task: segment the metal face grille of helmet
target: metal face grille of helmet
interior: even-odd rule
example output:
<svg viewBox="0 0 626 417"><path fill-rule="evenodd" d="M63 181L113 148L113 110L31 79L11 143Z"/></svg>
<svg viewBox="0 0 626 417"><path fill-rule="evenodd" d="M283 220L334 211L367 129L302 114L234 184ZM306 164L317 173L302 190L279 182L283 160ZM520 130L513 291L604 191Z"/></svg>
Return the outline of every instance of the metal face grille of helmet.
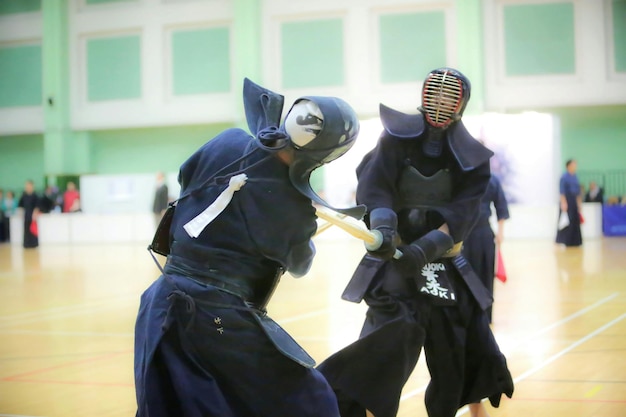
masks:
<svg viewBox="0 0 626 417"><path fill-rule="evenodd" d="M470 91L466 91L466 83L459 76L460 74L455 71L446 70L436 70L430 73L424 82L422 92L422 110L428 123L434 127L441 128L447 128L452 122L460 120L464 108Z"/></svg>

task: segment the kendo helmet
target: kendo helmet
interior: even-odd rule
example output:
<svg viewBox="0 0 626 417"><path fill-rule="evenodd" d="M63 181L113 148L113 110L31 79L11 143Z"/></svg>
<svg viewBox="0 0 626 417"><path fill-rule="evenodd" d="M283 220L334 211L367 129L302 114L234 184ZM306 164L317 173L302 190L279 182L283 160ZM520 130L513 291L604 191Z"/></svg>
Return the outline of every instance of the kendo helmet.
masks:
<svg viewBox="0 0 626 417"><path fill-rule="evenodd" d="M344 101L335 97L328 97L311 96L298 98L286 116L282 127L289 137L289 143L295 150L295 157L290 171L294 171L293 166L305 166L309 172L320 166L338 158L347 152L355 143L359 130L359 121L352 108Z"/></svg>
<svg viewBox="0 0 626 417"><path fill-rule="evenodd" d="M460 120L470 97L471 85L467 77L457 70L452 68L444 67L431 71L426 78L423 84L422 91L422 105L419 109L424 115L426 122L433 127L441 129L445 129L455 122Z"/></svg>
<svg viewBox="0 0 626 417"><path fill-rule="evenodd" d="M291 147L293 151L293 159L289 166L289 177L292 184L298 191L316 203L358 219L362 218L365 212L364 206L341 209L332 207L314 192L310 184L311 173L317 168L342 156L354 145L359 132L359 120L351 106L340 98L327 96L305 96L297 99L288 112L282 124L278 125L280 114L276 115L277 106L271 106L270 102L279 103L282 110L282 96L263 88L246 79L244 85L244 105L250 129L257 139L260 147L272 152ZM267 110L271 108L273 114L268 117ZM257 115L264 112L262 118ZM262 98L257 100L254 96Z"/></svg>

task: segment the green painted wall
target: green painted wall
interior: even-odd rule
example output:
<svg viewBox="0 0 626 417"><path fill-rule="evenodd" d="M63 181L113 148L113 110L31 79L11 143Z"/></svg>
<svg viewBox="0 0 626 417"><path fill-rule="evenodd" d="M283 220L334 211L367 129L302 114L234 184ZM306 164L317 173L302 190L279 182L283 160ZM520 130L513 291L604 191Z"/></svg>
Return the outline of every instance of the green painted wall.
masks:
<svg viewBox="0 0 626 417"><path fill-rule="evenodd" d="M89 174L152 173L157 171L176 172L182 163L203 144L225 129L232 126L223 124L156 128L110 130L83 132L72 132L71 148L77 148L79 154L90 152L91 169L85 172L79 164L71 171L78 174ZM39 190L44 185L44 145L42 135L0 136L0 188L21 188L26 178L33 178ZM84 146L89 146L89 151L80 149Z"/></svg>
<svg viewBox="0 0 626 417"><path fill-rule="evenodd" d="M181 30L172 33L173 81L173 94L178 95L229 92L231 84L230 51L229 32L228 28L206 28L208 29Z"/></svg>
<svg viewBox="0 0 626 417"><path fill-rule="evenodd" d="M437 11L432 12L393 14L381 15L379 19L380 33L380 83L394 83L422 81L431 70L446 65L446 42L444 13ZM425 49L424 45L429 45Z"/></svg>
<svg viewBox="0 0 626 417"><path fill-rule="evenodd" d="M282 84L282 88L302 88L328 86L340 86L345 83L344 64L344 45L343 23L342 19L322 19L300 22L291 22L283 23L281 27Z"/></svg>
<svg viewBox="0 0 626 417"><path fill-rule="evenodd" d="M70 66L69 51L70 47L67 41L69 34L68 14L69 0L57 0L53 2L46 1L42 3L42 29L45 34L42 43L42 58L45 69L42 75L44 98L44 170L50 181L54 184L54 177L83 172L89 169L90 160L89 155L89 141L88 134L81 132L73 133L70 124Z"/></svg>
<svg viewBox="0 0 626 417"><path fill-rule="evenodd" d="M37 44L32 45L12 46L0 48L0 108L5 107L36 106L41 105L42 101L42 54L41 45Z"/></svg>
<svg viewBox="0 0 626 417"><path fill-rule="evenodd" d="M141 94L141 59L140 54L141 48L139 35L131 35L107 38L91 39L87 41L88 99L92 101L139 98Z"/></svg>
<svg viewBox="0 0 626 417"><path fill-rule="evenodd" d="M481 114L485 108L485 85L484 81L485 61L483 47L483 43L484 31L482 0L456 0L456 7L458 15L464 17L457 19L456 25L457 33L455 41L457 49L457 57L458 61L457 68L471 81L471 97L464 114L468 115L473 114Z"/></svg>
<svg viewBox="0 0 626 417"><path fill-rule="evenodd" d="M561 124L562 144L562 159L563 165L569 157L579 160L579 169L590 169L594 170L611 169L626 169L626 106L599 106L595 107L560 109L553 109L552 112L558 116Z"/></svg>
<svg viewBox="0 0 626 417"><path fill-rule="evenodd" d="M597 171L604 172L612 170L626 170L626 106L600 106L583 108L553 109L546 110L559 116L561 133L561 166L564 167L566 161L571 158L578 160L578 172L591 171Z"/></svg>
<svg viewBox="0 0 626 417"><path fill-rule="evenodd" d="M626 0L612 0L612 13L613 35L614 51L615 71L620 72L626 72Z"/></svg>
<svg viewBox="0 0 626 417"><path fill-rule="evenodd" d="M42 188L46 155L55 157L65 171L78 174L87 173L113 174L176 171L182 162L201 145L229 125L184 126L78 132L67 130L66 115L54 116L53 112L70 112L63 76L57 76L46 84L45 96L54 95L60 108L46 111L47 134L62 131L63 157L52 155L53 150L47 149L44 135L0 136L0 187L21 189L26 178L33 178L38 188ZM505 6L505 34L514 51L534 54L538 57L556 58L554 63L516 61L517 57L507 56L507 70L510 74L526 75L573 70L573 9L571 1L546 4L510 4ZM344 21L340 18L318 20L285 22L282 26L283 88L293 88L344 85ZM258 39L249 31L256 18L246 6L248 0L237 0L238 10L251 25L237 29L216 28L216 32L204 28L188 32L174 32L173 49L175 65L173 87L177 94L212 91L229 82L233 74L261 74L259 57L238 58L207 76L221 80L219 84L208 84L204 77L210 61L205 57L196 62L202 71L192 72L193 55L206 48L214 48L223 57L258 50ZM571 157L578 159L580 170L626 169L626 105L581 108L537 109L557 114L561 121L562 145L562 162ZM381 64L381 82L420 81L425 74L420 73L445 64L442 53L445 48L443 11L407 14L385 14L380 19L383 62L389 59L405 59L404 65ZM141 93L141 38L137 35L93 39L88 41L89 98L93 101L139 97ZM2 57L7 48L0 49L0 103L41 105L41 78L64 68L53 57L42 58L41 46L19 45L19 51L10 51L8 56ZM626 71L626 0L612 0L616 71ZM470 25L466 20L460 33L480 29L480 0L456 0L465 8L458 13L465 17L469 11L475 14ZM41 1L0 1L0 15L10 10L28 11L41 8ZM469 62L470 80L482 75L482 58L473 53L458 60L465 67ZM424 53L424 37L436 32L440 34L427 42L433 51ZM317 170L312 179L315 188L319 188L322 170ZM401 51L411 50L413 43L420 47L404 58ZM16 87L24 77L32 80L23 88ZM54 25L44 27L50 37L52 33ZM102 0L88 0L88 4L110 2ZM417 36L422 43L403 39ZM9 99L1 97L5 91L12 91ZM512 16L512 10L520 11L521 16ZM456 39L458 49L462 47L462 39ZM561 48L561 54L553 54L553 50ZM186 85L185 76L194 81ZM49 48L52 55L59 49ZM476 33L470 44L476 44Z"/></svg>
<svg viewBox="0 0 626 417"><path fill-rule="evenodd" d="M259 36L263 26L261 0L233 0L233 21L231 22L232 48L231 55L232 59L231 68L231 77L238 82L246 77L264 86L264 81L262 77L262 66L263 62L261 50L261 36ZM237 126L247 129L247 125L245 121L243 103L241 100L236 107L235 113L241 115L238 119Z"/></svg>
<svg viewBox="0 0 626 417"><path fill-rule="evenodd" d="M85 0L85 2L87 5L91 5L109 3L130 2L135 2L138 0Z"/></svg>
<svg viewBox="0 0 626 417"><path fill-rule="evenodd" d="M18 136L8 136L0 137L0 188L6 189L12 189L19 196L26 180L31 178L35 183L35 187L41 190L44 186L44 168L43 135L20 135Z"/></svg>
<svg viewBox="0 0 626 417"><path fill-rule="evenodd" d="M561 3L504 5L504 25L506 73L510 76L575 73L574 7L572 3L565 2Z"/></svg>
<svg viewBox="0 0 626 417"><path fill-rule="evenodd" d="M102 174L135 173L141 173L161 171L175 172L185 160L203 144L230 125L203 125L201 126L189 126L158 128L130 129L99 131L90 132L93 173Z"/></svg>
<svg viewBox="0 0 626 417"><path fill-rule="evenodd" d="M41 0L0 0L0 15L6 15L20 13L35 12L41 10Z"/></svg>

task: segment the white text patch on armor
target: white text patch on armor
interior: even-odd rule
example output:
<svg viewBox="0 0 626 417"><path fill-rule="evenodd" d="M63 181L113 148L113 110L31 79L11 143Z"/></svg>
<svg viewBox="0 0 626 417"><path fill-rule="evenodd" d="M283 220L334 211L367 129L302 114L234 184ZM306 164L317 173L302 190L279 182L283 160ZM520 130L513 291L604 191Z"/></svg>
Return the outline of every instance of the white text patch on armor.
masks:
<svg viewBox="0 0 626 417"><path fill-rule="evenodd" d="M441 263L428 263L422 268L421 273L426 279L425 285L420 288L420 292L446 300L455 300L455 294L452 292L438 281L439 275L438 273L446 270L445 266Z"/></svg>

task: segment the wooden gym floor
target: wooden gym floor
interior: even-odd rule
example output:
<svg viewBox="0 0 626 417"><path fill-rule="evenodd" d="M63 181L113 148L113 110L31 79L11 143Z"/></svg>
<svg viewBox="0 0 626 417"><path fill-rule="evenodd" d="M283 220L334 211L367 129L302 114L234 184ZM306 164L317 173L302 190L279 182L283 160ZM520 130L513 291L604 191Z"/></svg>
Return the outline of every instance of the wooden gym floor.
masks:
<svg viewBox="0 0 626 417"><path fill-rule="evenodd" d="M66 246L52 245L26 250L17 245L1 244L0 249L0 416L75 417L129 417L135 414L133 379L133 328L140 294L159 274L144 244ZM585 241L583 247L564 249L550 241L508 240L502 246L508 276L506 284L496 282L493 329L516 382L516 390L512 400L504 398L499 409L487 407L492 417L621 417L626 416L626 238L604 238ZM337 229L330 229L316 238L318 253L310 274L300 279L285 275L269 307L269 314L281 324L319 361L356 338L363 318L364 306L341 301L340 294L364 251L363 244ZM428 377L423 356L405 388L399 417L426 416L422 397ZM464 407L457 415L469 415Z"/></svg>

